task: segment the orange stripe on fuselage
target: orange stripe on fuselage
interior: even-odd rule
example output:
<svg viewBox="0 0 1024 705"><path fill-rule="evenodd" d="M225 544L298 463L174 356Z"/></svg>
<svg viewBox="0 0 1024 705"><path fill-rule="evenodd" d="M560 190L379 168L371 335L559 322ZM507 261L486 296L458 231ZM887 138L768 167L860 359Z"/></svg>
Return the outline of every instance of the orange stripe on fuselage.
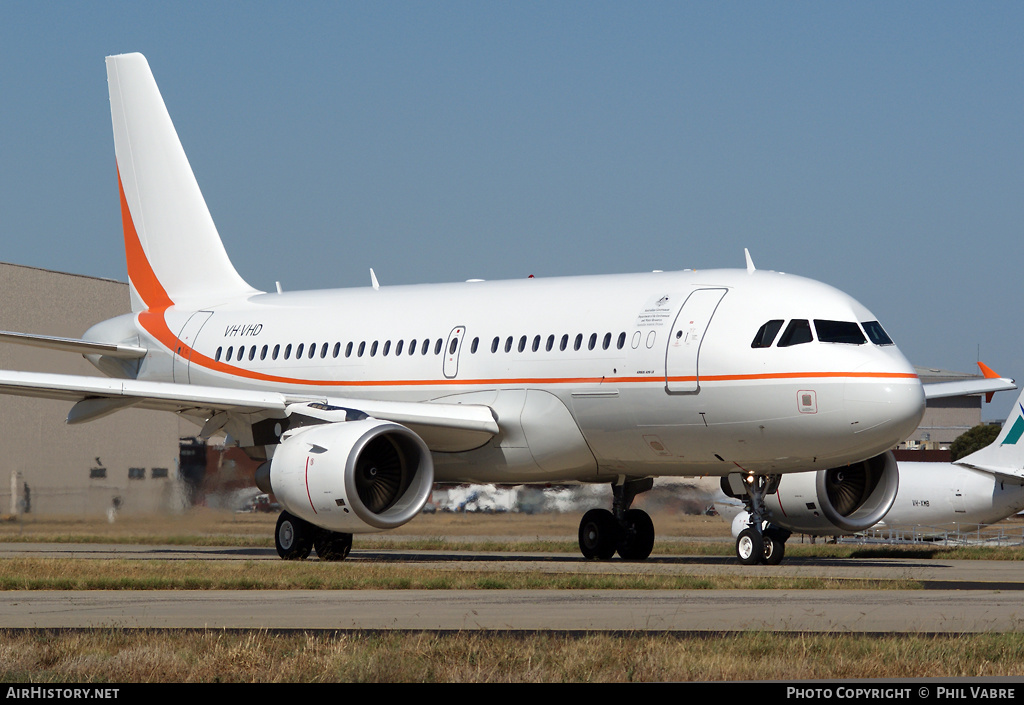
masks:
<svg viewBox="0 0 1024 705"><path fill-rule="evenodd" d="M118 167L118 178L127 268L129 278L136 291L148 309L170 307L173 302L159 281L149 262L138 236L126 198Z"/></svg>

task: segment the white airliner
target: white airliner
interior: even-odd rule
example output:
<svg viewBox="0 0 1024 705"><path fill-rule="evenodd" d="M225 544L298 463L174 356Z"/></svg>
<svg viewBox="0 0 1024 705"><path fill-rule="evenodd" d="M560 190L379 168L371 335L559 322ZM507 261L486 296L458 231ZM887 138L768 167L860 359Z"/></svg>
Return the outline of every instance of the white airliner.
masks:
<svg viewBox="0 0 1024 705"><path fill-rule="evenodd" d="M994 523L1024 510L1024 395L1023 391L993 444L951 463L931 462L899 462L899 487L894 503L883 519L870 528L905 527L921 527L922 531L972 530L981 525ZM837 475L841 469L819 479L812 474L788 475L781 480L777 492L766 501L771 518L765 530L784 539L791 532L813 535L838 536L864 530L862 526L849 527L841 513L834 510L853 499L834 494L843 481ZM732 522L733 534L737 536L749 525L750 517L739 500L725 497L714 503L721 515Z"/></svg>
<svg viewBox="0 0 1024 705"><path fill-rule="evenodd" d="M746 482L755 516L783 473L843 468L872 485L849 512L852 521L876 523L894 498L898 471L889 449L913 432L923 413L925 396L959 393L946 384L928 391L872 314L849 296L814 280L754 268L748 254L746 269L675 272L384 287L302 292L261 292L244 282L229 260L144 56L131 54L106 58L132 313L100 323L75 340L7 332L5 340L79 352L112 379L8 371L0 373L0 392L72 400L68 423L84 422L129 407L170 410L201 424L203 437L222 431L254 457L267 459L256 480L284 506L276 531L276 547L283 558L345 558L355 533L386 530L407 523L422 510L433 482L532 483L601 482L613 486L613 508L592 509L580 521L580 547L585 557L646 559L655 539L650 517L629 505L660 475L732 475ZM757 562L773 552L754 521L745 541L744 559ZM1012 381L994 378L976 392L1012 387Z"/></svg>

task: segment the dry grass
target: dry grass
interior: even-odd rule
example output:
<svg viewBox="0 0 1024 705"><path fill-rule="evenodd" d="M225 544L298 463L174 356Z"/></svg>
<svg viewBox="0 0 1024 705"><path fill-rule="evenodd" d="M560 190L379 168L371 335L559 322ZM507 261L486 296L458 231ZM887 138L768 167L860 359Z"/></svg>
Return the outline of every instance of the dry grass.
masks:
<svg viewBox="0 0 1024 705"><path fill-rule="evenodd" d="M0 679L6 682L66 683L211 682L621 682L762 680L783 676L788 680L872 678L939 678L1024 676L1024 634L877 637L845 634L799 635L761 633L693 637L659 634L514 634L493 632L427 633L217 631L112 629L88 631L0 630ZM12 559L0 563L0 575L7 589L101 585L106 589L246 587L250 588L457 587L580 587L557 582L565 576L503 575L469 573L457 578L451 572L367 562L332 564L267 561L197 562ZM274 515L244 515L198 510L181 517L123 517L111 525L101 519L26 518L21 522L0 522L0 540L41 540L194 543L272 546ZM385 538L360 537L357 545L498 545L572 547L579 518L574 515L437 515L424 515ZM655 514L660 551L695 550L732 554L729 526L718 518ZM753 587L731 583L661 584L658 580L678 581L676 576L663 576L652 583L590 583L589 587ZM792 544L790 552L855 550L837 546ZM775 583L761 587L813 587Z"/></svg>
<svg viewBox="0 0 1024 705"><path fill-rule="evenodd" d="M875 678L946 678L1024 676L1024 634L886 637L758 633L698 638L667 635L456 633L364 633L232 631L107 631L81 632L0 632L0 679L9 682L397 682L633 682L762 680L783 676L788 680Z"/></svg>
<svg viewBox="0 0 1024 705"><path fill-rule="evenodd" d="M756 589L921 589L920 583L912 580L853 579L734 575L680 575L629 573L597 573L510 571L504 567L476 570L434 568L412 565L369 562L342 562L338 563L267 561L154 560L38 558L9 558L0 562L0 590L354 590L367 589L486 590L587 589L593 590L626 589L635 590Z"/></svg>

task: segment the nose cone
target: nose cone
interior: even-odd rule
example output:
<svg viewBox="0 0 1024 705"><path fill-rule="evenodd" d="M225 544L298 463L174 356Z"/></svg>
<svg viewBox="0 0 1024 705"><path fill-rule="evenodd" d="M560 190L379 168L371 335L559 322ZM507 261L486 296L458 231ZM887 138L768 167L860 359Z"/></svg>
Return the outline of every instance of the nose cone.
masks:
<svg viewBox="0 0 1024 705"><path fill-rule="evenodd" d="M882 364L867 363L844 386L844 404L849 423L859 446L878 452L883 452L895 446L910 436L919 425L925 410L925 398L923 388L911 365L893 347Z"/></svg>

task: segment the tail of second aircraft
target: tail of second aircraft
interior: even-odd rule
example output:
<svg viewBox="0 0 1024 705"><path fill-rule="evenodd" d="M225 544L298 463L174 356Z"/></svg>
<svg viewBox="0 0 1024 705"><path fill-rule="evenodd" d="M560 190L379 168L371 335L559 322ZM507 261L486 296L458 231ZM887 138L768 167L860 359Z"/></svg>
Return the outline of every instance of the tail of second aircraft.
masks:
<svg viewBox="0 0 1024 705"><path fill-rule="evenodd" d="M995 441L988 446L958 460L957 464L993 473L998 475L1011 476L1018 479L1024 478L1024 391L1022 391Z"/></svg>
<svg viewBox="0 0 1024 705"><path fill-rule="evenodd" d="M258 292L246 283L231 264L145 57L135 53L107 57L106 61L127 263L133 311L164 308L173 304L211 305Z"/></svg>

